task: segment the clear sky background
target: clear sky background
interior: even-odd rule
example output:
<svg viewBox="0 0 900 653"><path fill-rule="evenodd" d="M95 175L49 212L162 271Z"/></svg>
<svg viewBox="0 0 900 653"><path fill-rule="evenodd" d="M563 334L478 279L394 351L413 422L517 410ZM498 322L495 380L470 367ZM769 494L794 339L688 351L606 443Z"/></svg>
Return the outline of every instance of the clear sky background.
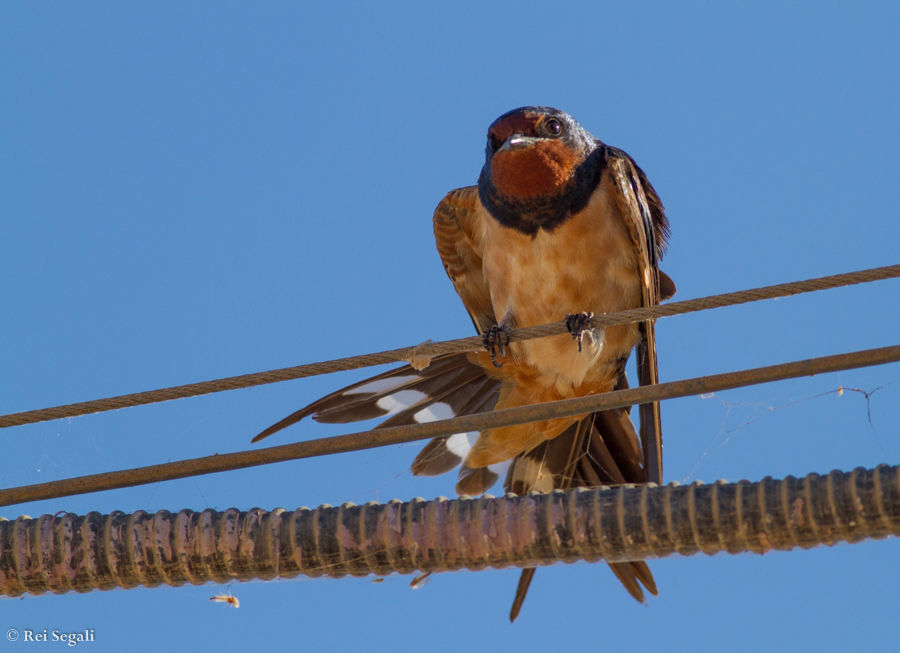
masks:
<svg viewBox="0 0 900 653"><path fill-rule="evenodd" d="M540 103L565 109L601 140L626 150L645 169L668 209L674 235L664 265L684 299L900 262L897 176L900 171L900 11L895 3L495 3L375 5L368 3L6 3L0 8L0 412L9 413L469 335L472 326L442 269L431 237L431 211L449 189L474 183L482 164L486 128L499 114L518 106ZM412 592L408 577L235 583L240 609L208 603L217 586L145 589L0 601L0 633L9 628L96 630L95 650L247 649L262 644L306 650L653 650L883 650L896 646L900 549L890 540L787 553L663 559L652 564L661 593L644 607L630 599L604 565L579 564L539 570L518 623L506 621L518 571L447 574ZM672 401L664 405L666 481L762 479L898 462L900 367L892 365ZM250 448L251 436L309 401L374 372L365 370L4 430L0 486L8 487ZM658 325L661 378L671 380L900 343L900 281L885 282L663 320ZM406 471L420 445L409 445L0 509L1 516L146 510L284 508L452 494L454 478L416 479ZM357 430L307 422L266 441L279 444ZM838 387L873 390L870 425L865 397Z"/></svg>

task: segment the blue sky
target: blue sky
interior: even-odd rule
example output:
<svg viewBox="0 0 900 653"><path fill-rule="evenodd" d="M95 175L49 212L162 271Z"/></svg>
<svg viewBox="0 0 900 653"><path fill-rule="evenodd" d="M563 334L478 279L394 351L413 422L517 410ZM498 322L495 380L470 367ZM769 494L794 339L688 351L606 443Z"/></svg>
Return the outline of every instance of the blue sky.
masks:
<svg viewBox="0 0 900 653"><path fill-rule="evenodd" d="M475 182L482 163L486 128L501 112L537 103L565 109L603 141L628 151L646 171L666 205L674 234L663 267L678 283L679 299L898 263L897 173L900 168L900 11L892 3L545 3L449 4L151 3L4 3L0 11L0 412L7 413L469 335L472 327L440 265L431 236L431 212L447 190ZM489 648L665 648L669 650L884 649L896 642L898 544L891 540L761 556L670 558L652 563L661 594L642 607L629 598L604 565L558 566L538 573L518 623L506 621L517 571L447 574L413 593L406 578L259 582L233 586L240 610L208 603L218 586L149 589L3 600L0 627L96 631L95 649L244 648L260 642L320 651ZM893 365L677 400L664 404L666 480L761 479L897 462L900 432L890 409L900 401L900 367ZM359 371L5 430L0 486L7 487L244 449L257 431L323 394L373 372ZM658 325L661 378L672 380L898 343L899 281L885 282L663 320ZM0 509L5 518L59 512L297 507L452 494L453 478L417 479L407 472L417 444ZM273 438L274 445L354 430L305 422ZM833 393L840 386L871 391L871 425L861 393Z"/></svg>

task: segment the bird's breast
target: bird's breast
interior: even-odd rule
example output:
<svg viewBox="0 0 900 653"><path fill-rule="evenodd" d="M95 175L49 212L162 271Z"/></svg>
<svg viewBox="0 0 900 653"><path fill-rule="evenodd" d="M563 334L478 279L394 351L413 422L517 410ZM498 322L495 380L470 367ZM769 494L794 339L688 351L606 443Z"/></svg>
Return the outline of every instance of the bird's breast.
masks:
<svg viewBox="0 0 900 653"><path fill-rule="evenodd" d="M540 229L534 237L503 226L488 215L485 220L484 271L496 317L510 316L518 328L563 320L565 315L582 312L607 313L641 306L642 296L637 253L622 218L610 195L610 184L605 178L593 194L586 208L549 232ZM513 348L520 360L538 370L546 383L555 385L564 395L608 391L614 383L619 358L627 355L638 339L637 325L607 328L591 345L585 337L581 353L568 335L544 338L514 343Z"/></svg>

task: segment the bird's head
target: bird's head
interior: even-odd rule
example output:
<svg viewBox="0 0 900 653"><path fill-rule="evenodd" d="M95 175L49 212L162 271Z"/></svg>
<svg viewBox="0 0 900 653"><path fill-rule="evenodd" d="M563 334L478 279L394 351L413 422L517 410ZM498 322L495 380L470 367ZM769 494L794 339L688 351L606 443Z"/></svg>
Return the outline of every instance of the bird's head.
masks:
<svg viewBox="0 0 900 653"><path fill-rule="evenodd" d="M479 182L479 190L483 205L503 224L532 234L541 228L550 230L571 213L584 207L600 178L603 157L596 155L603 145L565 112L547 107L523 107L500 116L489 128L485 163Z"/></svg>

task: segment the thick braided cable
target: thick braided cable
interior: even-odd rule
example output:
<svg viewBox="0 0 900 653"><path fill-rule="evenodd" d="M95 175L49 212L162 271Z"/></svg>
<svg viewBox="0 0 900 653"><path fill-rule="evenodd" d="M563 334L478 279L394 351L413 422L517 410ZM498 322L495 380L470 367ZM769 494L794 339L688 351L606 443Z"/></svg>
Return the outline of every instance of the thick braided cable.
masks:
<svg viewBox="0 0 900 653"><path fill-rule="evenodd" d="M483 349L483 339L479 336L434 343L426 343L416 346L257 373L249 374L96 400L0 416L0 428L15 426L95 413L236 389L385 364L433 357L444 354L477 351ZM593 328L599 328L636 322L810 292L900 277L900 265L889 266L683 301L653 307L633 309L594 317L591 322ZM510 341L524 340L568 333L565 322L561 322L511 330Z"/></svg>
<svg viewBox="0 0 900 653"><path fill-rule="evenodd" d="M70 513L0 521L0 596L151 587L282 578L363 576L545 565L560 561L621 562L668 556L789 550L900 535L900 470L882 464L873 470L858 468L853 471L751 482L656 486L619 486L517 496L401 501L294 510L168 511L77 515Z"/></svg>

